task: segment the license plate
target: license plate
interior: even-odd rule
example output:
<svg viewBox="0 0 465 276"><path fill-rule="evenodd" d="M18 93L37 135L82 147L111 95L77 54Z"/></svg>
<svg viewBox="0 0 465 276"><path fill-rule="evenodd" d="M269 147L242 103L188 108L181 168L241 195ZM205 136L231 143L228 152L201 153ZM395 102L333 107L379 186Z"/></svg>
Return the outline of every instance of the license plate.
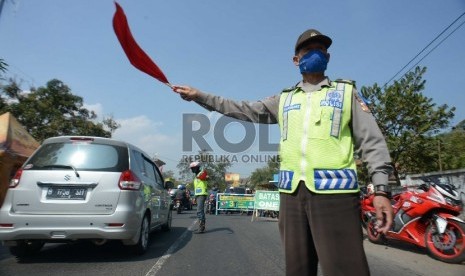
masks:
<svg viewBox="0 0 465 276"><path fill-rule="evenodd" d="M74 187L49 187L47 191L46 199L66 199L85 200L86 196L87 190L86 188Z"/></svg>

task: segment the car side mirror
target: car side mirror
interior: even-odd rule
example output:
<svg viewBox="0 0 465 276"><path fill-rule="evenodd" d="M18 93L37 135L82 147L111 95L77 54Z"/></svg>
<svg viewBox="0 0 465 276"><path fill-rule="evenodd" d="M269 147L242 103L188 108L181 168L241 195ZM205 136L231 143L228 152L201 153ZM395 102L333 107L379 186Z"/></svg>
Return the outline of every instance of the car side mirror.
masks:
<svg viewBox="0 0 465 276"><path fill-rule="evenodd" d="M171 189L174 188L174 183L171 181L165 181L165 187L163 188L167 189Z"/></svg>

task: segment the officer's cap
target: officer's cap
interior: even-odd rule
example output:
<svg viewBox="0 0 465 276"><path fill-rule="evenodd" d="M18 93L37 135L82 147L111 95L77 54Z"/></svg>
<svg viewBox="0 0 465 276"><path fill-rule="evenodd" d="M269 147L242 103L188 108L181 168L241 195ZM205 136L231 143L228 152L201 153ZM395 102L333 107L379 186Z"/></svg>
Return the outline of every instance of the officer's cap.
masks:
<svg viewBox="0 0 465 276"><path fill-rule="evenodd" d="M312 41L316 41L322 43L327 49L331 46L332 42L331 38L325 35L324 35L317 30L313 29L308 29L299 36L296 43L295 48L295 53L297 53L304 44L309 42Z"/></svg>

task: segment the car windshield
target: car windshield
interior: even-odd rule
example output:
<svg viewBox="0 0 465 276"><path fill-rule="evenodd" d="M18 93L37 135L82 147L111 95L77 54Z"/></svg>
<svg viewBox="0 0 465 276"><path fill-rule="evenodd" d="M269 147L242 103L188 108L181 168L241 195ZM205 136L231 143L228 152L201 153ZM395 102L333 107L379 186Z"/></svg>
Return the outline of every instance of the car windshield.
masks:
<svg viewBox="0 0 465 276"><path fill-rule="evenodd" d="M113 172L126 170L129 166L128 161L128 153L127 148L119 146L91 143L80 143L70 142L68 143L57 143L45 144L34 154L25 166L25 168L38 170L42 169L47 170L55 168L58 169L62 169L66 166L70 166L79 171L85 170L94 171L106 171Z"/></svg>

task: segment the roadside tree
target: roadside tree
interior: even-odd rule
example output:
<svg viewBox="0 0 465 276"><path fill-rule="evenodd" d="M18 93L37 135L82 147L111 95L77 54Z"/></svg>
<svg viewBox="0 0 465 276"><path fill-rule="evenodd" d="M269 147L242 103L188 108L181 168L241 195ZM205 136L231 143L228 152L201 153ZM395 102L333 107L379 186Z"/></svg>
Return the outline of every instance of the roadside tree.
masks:
<svg viewBox="0 0 465 276"><path fill-rule="evenodd" d="M182 181L189 184L193 183L193 174L189 167L190 163L194 161L200 161L203 168L207 169L208 175L208 182L209 188L217 187L220 191L226 188L225 178L225 174L232 165L231 161L221 156L217 157L205 150L201 150L195 158L192 155L190 159L186 158L181 158L177 166Z"/></svg>
<svg viewBox="0 0 465 276"><path fill-rule="evenodd" d="M257 185L267 183L272 180L273 180L273 175L279 172L279 159L277 155L276 158L272 158L270 159L265 167L259 168L252 172L250 179L251 186L255 189Z"/></svg>
<svg viewBox="0 0 465 276"><path fill-rule="evenodd" d="M438 166L439 171L446 170L452 170L465 168L465 120L463 120L449 132L438 135L437 144Z"/></svg>
<svg viewBox="0 0 465 276"><path fill-rule="evenodd" d="M408 73L402 78L391 85L383 88L375 84L370 87L362 87L361 92L371 103L370 108L380 127L386 139L395 168L394 173L399 184L399 174L407 173L419 173L437 170L438 159L436 135L445 130L454 116L455 107L449 108L447 104L437 105L432 99L421 94L425 87L425 82L422 78L427 69L418 67L413 71Z"/></svg>
<svg viewBox="0 0 465 276"><path fill-rule="evenodd" d="M0 105L0 112L11 112L36 140L41 141L49 137L63 135L89 135L109 138L112 134L119 126L111 116L103 119L101 122L96 122L97 117L96 113L83 107L83 98L72 94L71 89L60 80L54 79L46 83L46 87L32 88L27 92L23 91L15 81L11 80L5 85L1 86L0 96L4 105Z"/></svg>

